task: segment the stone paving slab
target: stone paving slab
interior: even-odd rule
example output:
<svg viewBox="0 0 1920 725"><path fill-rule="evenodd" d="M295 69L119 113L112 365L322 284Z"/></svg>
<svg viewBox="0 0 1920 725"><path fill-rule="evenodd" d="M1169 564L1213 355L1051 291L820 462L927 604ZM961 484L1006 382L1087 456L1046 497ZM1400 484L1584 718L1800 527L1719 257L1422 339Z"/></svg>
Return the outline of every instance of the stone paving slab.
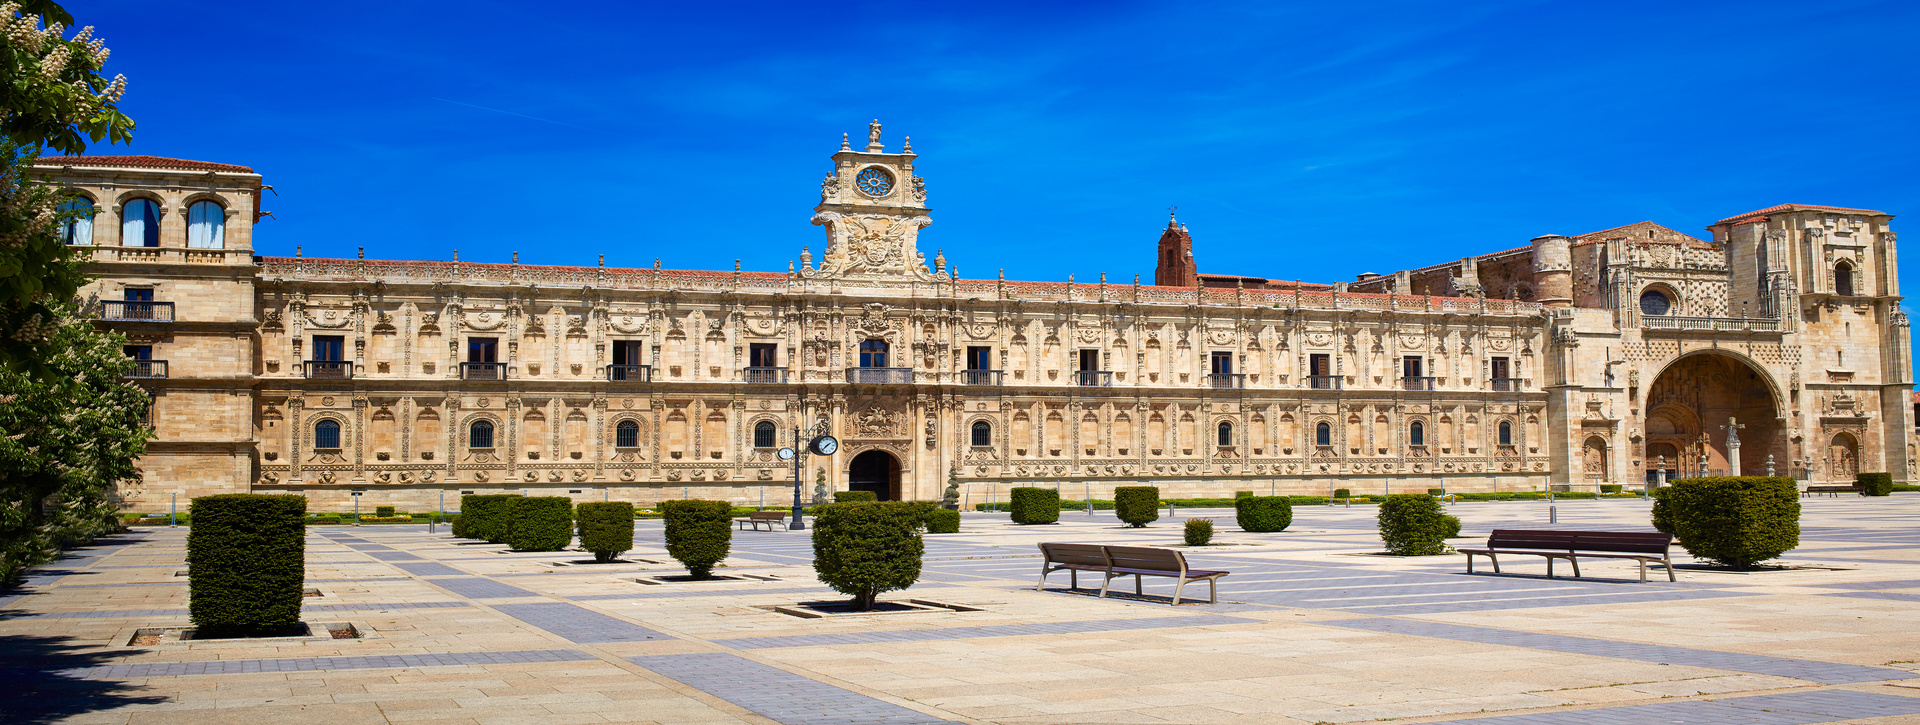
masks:
<svg viewBox="0 0 1920 725"><path fill-rule="evenodd" d="M1839 690L1830 690L1707 700L1633 705L1604 709L1503 716L1446 721L1451 725L1646 725L1652 723L1680 723L1710 725L1737 723L1745 725L1808 725L1846 720L1920 714L1920 698Z"/></svg>
<svg viewBox="0 0 1920 725"><path fill-rule="evenodd" d="M458 578L432 578L423 580L462 596L475 599L536 597L537 593L481 577L462 577Z"/></svg>
<svg viewBox="0 0 1920 725"><path fill-rule="evenodd" d="M466 572L444 564L431 562L423 563L402 563L392 564L397 568L417 576L466 576Z"/></svg>
<svg viewBox="0 0 1920 725"><path fill-rule="evenodd" d="M968 627L768 637L715 639L715 643L738 649L750 649L963 639L1060 634L1128 631L1146 629L1244 624L1263 624L1266 620L1216 615L1199 615L1063 622L1036 624L992 625Z"/></svg>
<svg viewBox="0 0 1920 725"><path fill-rule="evenodd" d="M722 653L689 654L629 657L628 661L706 692L760 715L788 725L916 725L952 722L734 655Z"/></svg>
<svg viewBox="0 0 1920 725"><path fill-rule="evenodd" d="M497 611L577 643L604 643L671 640L676 638L620 619L566 603L553 602L549 603L511 604L492 605Z"/></svg>
<svg viewBox="0 0 1920 725"><path fill-rule="evenodd" d="M589 654L573 650L530 650L516 651L272 659L256 660L218 660L191 662L110 665L60 670L42 673L17 670L0 674L0 682L47 677L77 680L103 680L202 675L222 675L269 672L326 671L391 668L405 668L598 660Z"/></svg>

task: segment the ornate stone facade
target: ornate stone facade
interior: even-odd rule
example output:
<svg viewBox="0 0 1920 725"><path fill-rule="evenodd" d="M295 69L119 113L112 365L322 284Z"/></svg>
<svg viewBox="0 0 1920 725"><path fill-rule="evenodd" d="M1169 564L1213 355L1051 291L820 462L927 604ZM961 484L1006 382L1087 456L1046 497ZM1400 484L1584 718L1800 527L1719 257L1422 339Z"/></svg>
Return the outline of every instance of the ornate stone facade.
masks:
<svg viewBox="0 0 1920 725"><path fill-rule="evenodd" d="M940 251L928 262L917 237L932 222L910 144L887 153L876 122L862 150L842 142L812 218L828 241L785 273L302 258L251 256L260 177L246 168L130 156L46 160L43 169L97 203L93 296L111 302L139 289L178 309L166 322L103 313L103 324L148 339L169 372L150 381L158 440L128 505L145 511L166 505L167 493L304 492L318 508L389 503L421 511L463 491L502 491L648 502L690 496L775 504L790 500L793 467L776 456L800 428L833 432L842 449L804 460L802 478L877 491L885 498L939 499L954 471L969 503L1001 497L1009 486L1059 483L1070 497L1148 481L1172 495L1226 495L1232 491L1532 490L1553 484L1640 480L1666 454L1668 469L1727 468L1725 418L1739 418L1744 469L1812 467L1814 480L1879 467L1911 480L1910 360L1885 213L1793 205L1722 220L1705 241L1647 223L1576 237L1542 236L1523 248L1331 286L1197 272L1188 230L1170 221L1158 251L1163 285L962 279ZM121 201L145 194L163 206L159 247L120 246ZM227 210L223 249L187 248L187 205L206 199Z"/></svg>

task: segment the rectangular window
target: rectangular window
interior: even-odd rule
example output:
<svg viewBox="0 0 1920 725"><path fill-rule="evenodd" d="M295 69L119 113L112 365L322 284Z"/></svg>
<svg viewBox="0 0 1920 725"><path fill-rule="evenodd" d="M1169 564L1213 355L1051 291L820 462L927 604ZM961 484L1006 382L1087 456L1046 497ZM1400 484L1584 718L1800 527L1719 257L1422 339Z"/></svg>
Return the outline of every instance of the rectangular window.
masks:
<svg viewBox="0 0 1920 725"><path fill-rule="evenodd" d="M1327 376L1331 375L1330 358L1329 354L1314 354L1310 356L1310 375L1319 376Z"/></svg>
<svg viewBox="0 0 1920 725"><path fill-rule="evenodd" d="M135 360L146 361L152 360L152 345L128 345L122 348L127 357Z"/></svg>
<svg viewBox="0 0 1920 725"><path fill-rule="evenodd" d="M1410 356L1403 359L1403 377L1411 379L1423 377L1423 359L1417 356Z"/></svg>
<svg viewBox="0 0 1920 725"><path fill-rule="evenodd" d="M992 369L991 354L993 348L986 346L969 346L967 349L966 362L968 370L987 370Z"/></svg>
<svg viewBox="0 0 1920 725"><path fill-rule="evenodd" d="M314 336L313 340L311 360L335 362L343 360L343 336Z"/></svg>
<svg viewBox="0 0 1920 725"><path fill-rule="evenodd" d="M1491 378L1498 380L1511 378L1509 360L1509 358L1503 357L1495 357L1491 359Z"/></svg>
<svg viewBox="0 0 1920 725"><path fill-rule="evenodd" d="M1229 374L1233 373L1232 366L1232 352L1216 351L1211 354L1211 372L1216 375Z"/></svg>
<svg viewBox="0 0 1920 725"><path fill-rule="evenodd" d="M749 366L754 367L778 367L777 352L777 344L771 343L751 343L749 351Z"/></svg>
<svg viewBox="0 0 1920 725"><path fill-rule="evenodd" d="M1100 371L1100 350L1090 348L1078 350L1079 371Z"/></svg>
<svg viewBox="0 0 1920 725"><path fill-rule="evenodd" d="M151 288L136 288L131 287L123 289L123 300L131 302L150 302L154 300L154 290Z"/></svg>
<svg viewBox="0 0 1920 725"><path fill-rule="evenodd" d="M613 359L612 364L621 366L638 365L645 365L644 359L645 341L631 340L614 340L613 345Z"/></svg>
<svg viewBox="0 0 1920 725"><path fill-rule="evenodd" d="M492 363L497 362L497 338L470 338L469 342L467 363Z"/></svg>

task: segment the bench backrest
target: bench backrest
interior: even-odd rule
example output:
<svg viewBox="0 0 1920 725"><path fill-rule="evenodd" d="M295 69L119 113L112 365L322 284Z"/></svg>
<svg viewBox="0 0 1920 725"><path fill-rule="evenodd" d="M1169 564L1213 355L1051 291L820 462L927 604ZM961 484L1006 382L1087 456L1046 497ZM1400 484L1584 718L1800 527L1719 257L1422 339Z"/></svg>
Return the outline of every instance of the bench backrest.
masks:
<svg viewBox="0 0 1920 725"><path fill-rule="evenodd" d="M1142 547L1106 546L1107 557L1115 568L1157 570L1180 572L1187 570L1182 553L1169 549Z"/></svg>
<svg viewBox="0 0 1920 725"><path fill-rule="evenodd" d="M1548 530L1494 530L1488 538L1488 548L1506 548L1568 550L1575 547L1576 532Z"/></svg>
<svg viewBox="0 0 1920 725"><path fill-rule="evenodd" d="M1105 567L1109 566L1104 547L1099 545L1056 543L1040 543L1039 546L1047 562L1084 566Z"/></svg>
<svg viewBox="0 0 1920 725"><path fill-rule="evenodd" d="M774 511L758 511L751 512L749 516L750 520L771 520L776 521L783 520L786 516L786 512Z"/></svg>
<svg viewBox="0 0 1920 725"><path fill-rule="evenodd" d="M1666 553L1673 539L1670 534L1651 532L1611 532L1544 530L1494 530L1488 540L1488 548L1598 551L1632 553Z"/></svg>

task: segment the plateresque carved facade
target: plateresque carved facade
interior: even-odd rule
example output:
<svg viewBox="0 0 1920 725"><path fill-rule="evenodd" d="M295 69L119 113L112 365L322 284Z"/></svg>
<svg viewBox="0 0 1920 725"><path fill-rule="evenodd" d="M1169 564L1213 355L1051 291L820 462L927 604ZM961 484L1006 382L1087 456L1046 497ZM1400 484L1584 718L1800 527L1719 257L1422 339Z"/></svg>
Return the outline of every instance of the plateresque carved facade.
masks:
<svg viewBox="0 0 1920 725"><path fill-rule="evenodd" d="M1519 490L1641 480L1655 469L1786 473L1821 482L1875 469L1914 480L1908 321L1900 311L1890 214L1787 204L1718 221L1705 241L1647 222L1574 237L1545 235L1520 248L1331 286L1197 272L1188 230L1172 220L1161 234L1155 285L961 279L941 253L928 263L917 238L931 220L911 146L886 153L876 123L863 150L841 144L812 219L828 242L784 273L253 256L261 177L246 167L146 157L47 158L41 169L94 204L94 222L73 232L95 260L94 311L135 343L158 437L126 495L130 509L157 510L175 493L301 492L323 509L346 508L352 490L374 503L426 511L445 493L500 491L651 502L687 496L776 504L790 499L792 467L775 456L799 428L831 430L842 450L804 462L808 498L822 469L831 489L873 489L884 498L937 499L956 474L969 502L1003 497L1008 486L1058 483L1068 498L1148 481L1171 495L1224 495L1239 488L1321 495L1328 491Z"/></svg>

